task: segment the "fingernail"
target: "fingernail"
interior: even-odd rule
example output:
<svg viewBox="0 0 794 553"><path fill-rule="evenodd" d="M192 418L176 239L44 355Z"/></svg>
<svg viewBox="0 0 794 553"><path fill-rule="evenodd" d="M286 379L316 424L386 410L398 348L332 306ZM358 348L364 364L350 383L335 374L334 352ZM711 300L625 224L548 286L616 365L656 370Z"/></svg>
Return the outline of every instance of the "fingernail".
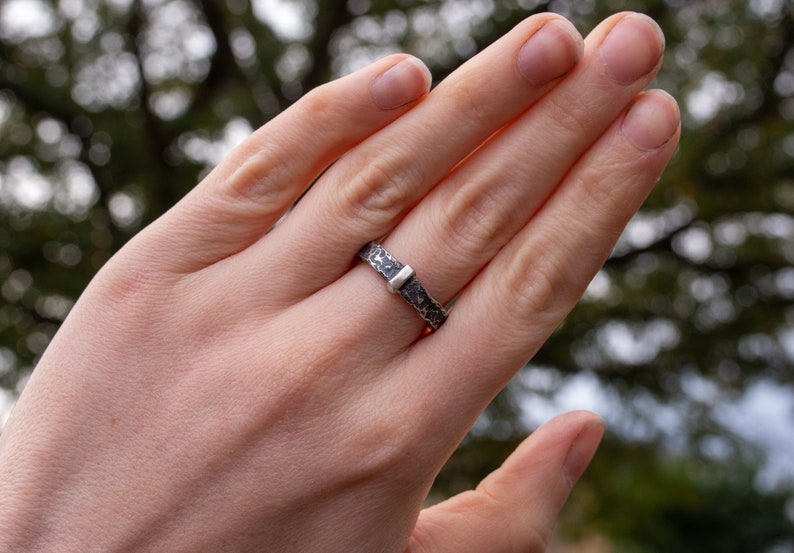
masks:
<svg viewBox="0 0 794 553"><path fill-rule="evenodd" d="M418 99L428 92L431 82L431 75L429 70L418 58L410 57L401 61L384 72L373 80L371 91L374 102L380 109L389 110L399 108Z"/></svg>
<svg viewBox="0 0 794 553"><path fill-rule="evenodd" d="M625 136L640 150L654 150L666 144L673 136L677 130L680 123L680 116L676 102L670 95L662 91L657 90L640 95L630 107L622 122L621 129Z"/></svg>
<svg viewBox="0 0 794 553"><path fill-rule="evenodd" d="M604 433L604 426L603 421L599 420L584 427L574 441L567 454L563 467L564 475L572 487L580 478L590 463L600 443Z"/></svg>
<svg viewBox="0 0 794 553"><path fill-rule="evenodd" d="M649 17L639 14L631 14L624 17L611 29L599 48L601 56L606 68L606 72L610 79L619 84L629 84L652 71L661 57L664 49L664 38L660 27Z"/></svg>
<svg viewBox="0 0 794 553"><path fill-rule="evenodd" d="M523 77L532 85L541 86L569 72L582 55L583 43L581 36L570 22L560 19L555 19L547 22L530 37L520 49L517 60L518 68Z"/></svg>

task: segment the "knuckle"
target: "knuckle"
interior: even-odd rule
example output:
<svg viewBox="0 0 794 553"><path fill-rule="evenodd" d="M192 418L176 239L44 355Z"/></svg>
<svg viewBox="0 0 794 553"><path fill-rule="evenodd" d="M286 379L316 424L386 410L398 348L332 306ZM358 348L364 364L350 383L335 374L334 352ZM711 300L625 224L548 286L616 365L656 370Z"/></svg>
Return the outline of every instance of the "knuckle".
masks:
<svg viewBox="0 0 794 553"><path fill-rule="evenodd" d="M588 136L592 133L592 116L587 114L593 113L590 110L578 108L571 108L570 101L566 98L559 98L554 95L550 95L548 99L552 104L552 108L546 111L546 113L552 114L552 125L557 128L563 130L567 135L575 137Z"/></svg>
<svg viewBox="0 0 794 553"><path fill-rule="evenodd" d="M255 135L240 147L240 152L242 161L224 181L224 187L228 197L233 201L240 200L245 207L250 200L255 200L260 211L262 206L275 205L281 206L292 193L291 183L283 176L284 168L287 163L287 157L284 152L279 151L266 141L258 140Z"/></svg>
<svg viewBox="0 0 794 553"><path fill-rule="evenodd" d="M335 102L333 100L332 90L337 83L332 81L312 89L301 97L294 105L294 109L299 110L306 116L310 118L309 120L324 120L327 114L334 111Z"/></svg>
<svg viewBox="0 0 794 553"><path fill-rule="evenodd" d="M381 475L388 473L397 477L401 475L405 477L406 466L410 461L416 448L409 441L402 432L395 428L393 420L380 424L371 422L367 428L361 430L354 446L362 452L355 462L353 473L356 479L377 478Z"/></svg>
<svg viewBox="0 0 794 553"><path fill-rule="evenodd" d="M299 150L289 145L295 142L291 139L273 140L273 127L266 125L261 127L245 140L235 151L230 164L232 168L222 182L226 195L235 200L243 200L243 205L253 199L258 203L258 209L270 205L281 208L285 202L292 200L298 189L290 176L296 168L306 163ZM307 93L293 106L281 116L280 128L287 128L297 137L297 133L292 129L308 130L306 122L311 122L314 133L308 138L320 146L333 137L333 126L328 122L335 119L337 109L327 84Z"/></svg>
<svg viewBox="0 0 794 553"><path fill-rule="evenodd" d="M347 178L342 177L338 197L343 213L372 226L381 226L392 220L412 202L416 179L409 167L390 157L380 156L357 169L355 173Z"/></svg>
<svg viewBox="0 0 794 553"><path fill-rule="evenodd" d="M478 257L492 245L501 227L501 218L497 215L497 211L490 208L490 200L480 197L461 205L457 201L443 202L438 212L439 225L445 235L445 240L450 244L452 249L467 258Z"/></svg>
<svg viewBox="0 0 794 553"><path fill-rule="evenodd" d="M625 168L616 163L611 163L604 161L597 171L590 171L586 174L574 176L570 186L580 192L581 199L577 208L574 219L580 222L580 226L579 233L586 233L589 227L589 234L596 232L601 236L608 236L616 240L623 230L626 220L634 211L635 200L627 192L626 187L617 182L615 176L625 172Z"/></svg>
<svg viewBox="0 0 794 553"><path fill-rule="evenodd" d="M610 186L612 180L606 176L611 175L617 167L606 164L602 164L599 168L599 172L588 172L588 174L575 177L571 185L582 192L583 196L582 205L590 206L591 209L597 209L612 212L625 203L621 193L621 187Z"/></svg>
<svg viewBox="0 0 794 553"><path fill-rule="evenodd" d="M489 108L491 105L475 95L471 87L471 82L467 79L460 79L450 84L450 89L446 92L457 113L465 114L465 119L474 123L475 125L489 128L493 126L494 120L494 115Z"/></svg>
<svg viewBox="0 0 794 553"><path fill-rule="evenodd" d="M529 316L536 320L556 320L559 316L566 299L571 295L571 288L566 277L577 269L564 260L562 255L555 253L549 248L543 248L535 251L531 259L511 264L510 269L506 277L506 291L509 296L508 308L513 310L513 315L519 320L526 320Z"/></svg>

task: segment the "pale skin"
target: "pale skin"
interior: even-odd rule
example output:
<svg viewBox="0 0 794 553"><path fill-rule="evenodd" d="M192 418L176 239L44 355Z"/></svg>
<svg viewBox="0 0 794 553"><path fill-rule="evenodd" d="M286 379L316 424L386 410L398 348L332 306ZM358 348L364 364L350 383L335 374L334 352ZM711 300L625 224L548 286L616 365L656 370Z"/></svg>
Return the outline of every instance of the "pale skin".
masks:
<svg viewBox="0 0 794 553"><path fill-rule="evenodd" d="M532 435L475 490L422 510L432 479L491 399L527 361L572 308L673 155L681 128L675 100L660 91L642 92L660 67L664 43L658 27L644 15L622 13L605 20L584 39L561 16L531 16L428 93L429 75L418 60L397 54L315 90L243 143L180 203L133 239L94 279L43 356L0 438L0 551L513 553L544 551L564 500L594 454L604 429L597 415L579 411L555 418ZM424 321L369 267L355 260L359 247L376 238L397 258L412 265L426 288L444 304L457 296L450 318L438 332L423 336ZM273 226L319 175L319 180L281 223Z"/></svg>

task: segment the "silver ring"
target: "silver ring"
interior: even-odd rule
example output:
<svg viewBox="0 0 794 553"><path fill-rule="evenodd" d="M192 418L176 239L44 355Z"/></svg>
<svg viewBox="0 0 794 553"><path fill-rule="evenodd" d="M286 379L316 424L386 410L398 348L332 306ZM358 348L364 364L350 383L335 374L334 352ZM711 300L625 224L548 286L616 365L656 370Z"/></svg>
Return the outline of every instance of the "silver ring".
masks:
<svg viewBox="0 0 794 553"><path fill-rule="evenodd" d="M431 296L415 276L415 271L408 265L403 265L384 249L378 242L372 241L362 248L358 253L358 257L365 261L387 281L387 289L393 293L399 293L406 302L413 307L426 322L430 330L435 331L445 322L448 316L447 310Z"/></svg>

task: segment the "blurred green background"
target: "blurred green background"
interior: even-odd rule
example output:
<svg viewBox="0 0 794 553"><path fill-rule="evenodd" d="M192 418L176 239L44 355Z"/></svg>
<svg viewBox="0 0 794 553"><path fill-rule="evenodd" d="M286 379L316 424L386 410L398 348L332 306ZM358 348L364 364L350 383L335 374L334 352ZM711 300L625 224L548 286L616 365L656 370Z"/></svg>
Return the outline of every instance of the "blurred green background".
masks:
<svg viewBox="0 0 794 553"><path fill-rule="evenodd" d="M657 85L680 100L685 133L673 163L576 309L533 360L494 402L437 480L434 499L465 489L495 467L527 432L556 413L573 408L592 408L606 418L610 430L600 453L566 509L554 551L794 553L794 69L794 4L787 0L552 0L203 0L0 0L0 424L69 308L96 271L129 237L172 205L238 142L313 87L394 51L409 51L427 62L437 81L530 13L553 10L572 19L584 34L615 10L642 11L657 19L667 35L667 55Z"/></svg>

